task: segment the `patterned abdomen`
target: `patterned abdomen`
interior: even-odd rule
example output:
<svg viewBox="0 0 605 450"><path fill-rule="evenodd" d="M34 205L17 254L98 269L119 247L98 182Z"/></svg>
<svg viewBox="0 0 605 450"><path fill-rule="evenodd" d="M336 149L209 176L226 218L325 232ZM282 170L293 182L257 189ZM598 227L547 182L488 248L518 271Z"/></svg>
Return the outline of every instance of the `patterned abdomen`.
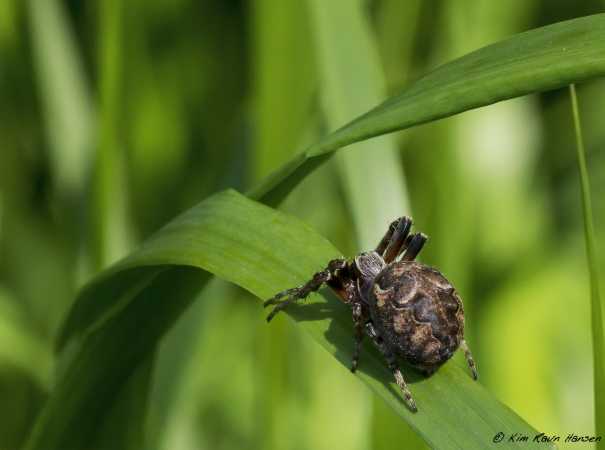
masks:
<svg viewBox="0 0 605 450"><path fill-rule="evenodd" d="M375 279L370 298L370 309L372 321L392 350L413 366L431 373L451 357L459 345L464 333L464 314L461 300L448 280L437 270L417 262L401 261L392 263L385 267Z"/></svg>

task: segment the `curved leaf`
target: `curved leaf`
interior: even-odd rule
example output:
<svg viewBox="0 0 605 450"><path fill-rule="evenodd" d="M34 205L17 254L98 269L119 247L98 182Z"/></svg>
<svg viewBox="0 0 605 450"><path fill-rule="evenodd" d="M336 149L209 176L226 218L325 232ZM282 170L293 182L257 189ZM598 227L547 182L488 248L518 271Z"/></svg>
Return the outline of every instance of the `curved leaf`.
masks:
<svg viewBox="0 0 605 450"><path fill-rule="evenodd" d="M224 193L209 199L171 223L137 252L102 275L83 291L66 321L59 344L65 346L63 374L30 439L29 448L74 448L92 431L111 399L136 368L153 350L162 335L189 303L208 278L200 275L198 267L239 285L261 297L267 297L277 289L300 283L337 253L329 243L298 221L246 200L233 193ZM334 150L358 141L520 95L555 88L605 73L605 15L601 14L564 22L524 33L472 53L437 69L397 96L331 134L284 166L251 192L251 196L269 204L277 204L300 180L330 157ZM496 401L452 362L428 380L414 380L413 390L419 404L430 406L413 416L404 409L384 364L375 354L365 352L365 369L358 375L390 403L433 447L485 448L497 431L532 434L528 425ZM327 305L314 298L309 307L293 309L292 314L323 345L343 363L348 364L350 324L346 308L332 299ZM439 433L430 424L440 423Z"/></svg>
<svg viewBox="0 0 605 450"><path fill-rule="evenodd" d="M201 269L241 286L260 298L267 298L277 291L302 282L340 253L325 239L299 220L252 201L232 190L211 197L169 224L135 253L90 284L80 296L66 329L69 336L79 338L68 346L72 356L27 447L31 449L77 448L92 433L105 406L110 403L118 388L150 353L161 335L207 277ZM502 405L479 383L472 380L462 362L455 360L446 364L428 380L412 371L406 371L420 410L416 415L407 410L382 358L365 343L358 377L379 395L434 448L486 448L498 432L534 435L535 431L509 409ZM305 304L292 307L287 312L317 341L344 365L349 366L352 349L352 322L348 308L325 290L323 296L313 295ZM521 443L524 449L532 443Z"/></svg>
<svg viewBox="0 0 605 450"><path fill-rule="evenodd" d="M508 39L483 48L443 65L412 84L402 92L322 139L279 169L251 192L251 197L272 205L278 204L305 176L326 159L336 150L350 144L393 131L400 130L510 98L557 88L593 77L605 75L605 14L597 14L554 24L515 35Z"/></svg>

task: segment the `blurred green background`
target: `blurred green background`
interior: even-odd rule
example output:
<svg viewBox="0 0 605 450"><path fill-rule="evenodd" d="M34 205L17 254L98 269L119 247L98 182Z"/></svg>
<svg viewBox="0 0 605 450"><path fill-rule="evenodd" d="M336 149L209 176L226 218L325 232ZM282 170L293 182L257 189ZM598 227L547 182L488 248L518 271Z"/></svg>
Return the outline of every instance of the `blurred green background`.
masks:
<svg viewBox="0 0 605 450"><path fill-rule="evenodd" d="M338 0L336 10L317 0L193 1L189 0L107 1L1 0L0 5L0 449L19 448L53 385L55 334L79 287L99 271L126 254L168 220L212 193L230 186L245 191L305 146L442 63L510 35L553 22L604 11L603 0L564 1L542 0L440 0ZM306 220L349 257L380 238L389 221L372 222L377 210L413 215L417 227L431 236L421 260L438 267L454 282L466 303L467 337L479 366L480 381L538 430L556 434L594 434L590 310L572 118L567 89L501 103L364 144L366 159L392 150L387 181L392 188L363 173L372 165L353 149L345 150L306 179L288 199L282 208ZM412 431L360 383L282 316L267 326L259 302L243 291L215 279L165 338L155 361L145 426L146 449L350 449L425 448ZM605 81L597 80L578 86L592 185L599 257L604 256L605 184ZM333 86L348 87L339 98Z"/></svg>

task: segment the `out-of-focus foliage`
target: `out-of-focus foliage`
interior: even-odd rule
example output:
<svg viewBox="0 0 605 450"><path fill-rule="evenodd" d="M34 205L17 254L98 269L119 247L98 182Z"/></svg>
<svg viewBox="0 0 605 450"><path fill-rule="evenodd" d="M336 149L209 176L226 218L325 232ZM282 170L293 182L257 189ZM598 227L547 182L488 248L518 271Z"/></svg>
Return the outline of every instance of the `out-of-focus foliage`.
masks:
<svg viewBox="0 0 605 450"><path fill-rule="evenodd" d="M343 24L317 28L320 2L152 0L116 1L2 0L0 12L0 449L18 448L25 440L62 367L52 353L57 329L76 292L91 275L131 249L181 211L227 185L245 190L291 157L298 150L362 111L338 110L326 76L338 69L351 72L351 80L360 81L355 68L325 67L326 35ZM480 369L482 383L538 430L559 435L594 434L590 318L573 126L566 89L494 105L406 132L399 141L402 179L417 226L432 237L422 259L441 268L457 286L467 307L467 333ZM116 405L114 419L98 425L126 443L143 433L150 449L234 448L291 449L420 447L390 410L374 403L363 386L283 318L266 327L263 312L243 291L214 280L163 340L156 358L133 376L122 405ZM541 25L603 11L602 0L574 2L531 0L501 2L376 0L359 4L371 42L380 58L376 63L390 95L439 64L510 35ZM307 178L288 199L283 209L302 218L349 255L360 250L353 218L363 210L341 181L342 168L335 159ZM598 256L604 255L605 133L605 83L599 79L578 86L593 196ZM357 86L371 93L348 92L353 97L384 95L374 86ZM356 45L353 32L339 36L341 46ZM366 54L359 52L359 64L367 64ZM111 440L98 443L112 449Z"/></svg>

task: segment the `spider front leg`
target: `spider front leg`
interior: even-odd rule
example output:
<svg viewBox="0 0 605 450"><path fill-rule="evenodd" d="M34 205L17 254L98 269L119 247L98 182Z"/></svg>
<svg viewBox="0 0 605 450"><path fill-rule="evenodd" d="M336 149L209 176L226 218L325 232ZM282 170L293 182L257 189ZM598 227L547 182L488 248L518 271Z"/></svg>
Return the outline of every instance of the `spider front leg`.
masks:
<svg viewBox="0 0 605 450"><path fill-rule="evenodd" d="M342 259L335 259L330 261L327 267L323 270L314 274L313 278L303 285L280 292L270 299L264 302L264 307L272 305L276 305L267 317L267 322L271 321L274 316L280 311L284 309L292 303L305 298L311 293L316 291L325 283L336 277L338 271L345 268L347 264L346 260Z"/></svg>
<svg viewBox="0 0 605 450"><path fill-rule="evenodd" d="M405 261L413 261L416 257L423 247L428 238L425 234L421 233L416 233L408 236L400 254L404 251L402 250L405 249L405 253L401 259Z"/></svg>
<svg viewBox="0 0 605 450"><path fill-rule="evenodd" d="M397 365L395 356L386 343L376 330L372 322L368 322L366 325L366 332L373 341L375 345L385 358L389 368L393 374L397 384L401 390L404 396L405 402L412 412L417 412L418 409L401 371Z"/></svg>
<svg viewBox="0 0 605 450"><path fill-rule="evenodd" d="M390 224L389 228L384 236L375 250L375 252L379 254L387 264L393 261L401 251L409 234L412 224L411 218L404 216L394 221Z"/></svg>
<svg viewBox="0 0 605 450"><path fill-rule="evenodd" d="M410 234L412 223L411 217L403 216L394 221L390 224L389 228L374 251L379 254L387 264L394 261L402 255L402 260L411 261L418 255L427 239L427 236L422 233L418 233Z"/></svg>

